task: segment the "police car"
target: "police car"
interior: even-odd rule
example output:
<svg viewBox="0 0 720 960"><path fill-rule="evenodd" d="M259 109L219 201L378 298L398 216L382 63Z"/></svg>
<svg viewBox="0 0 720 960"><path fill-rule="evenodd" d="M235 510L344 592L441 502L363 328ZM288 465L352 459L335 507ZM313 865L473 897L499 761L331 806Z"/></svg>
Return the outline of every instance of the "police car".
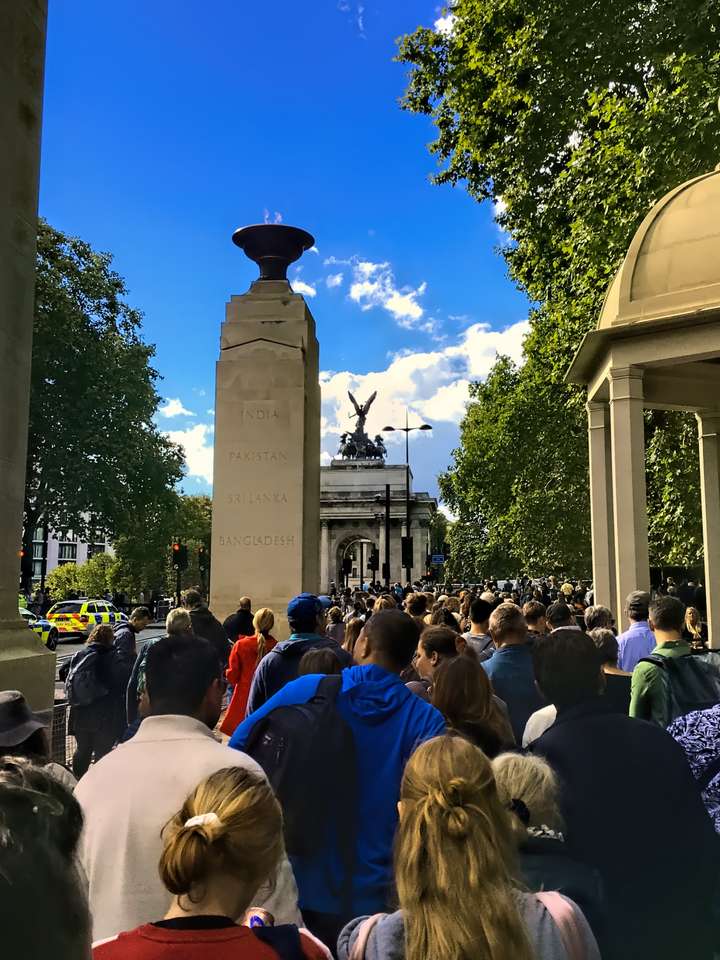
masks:
<svg viewBox="0 0 720 960"><path fill-rule="evenodd" d="M128 617L119 611L113 604L103 600L86 599L74 601L64 601L54 604L48 612L47 619L58 631L61 640L74 636L88 637L93 628L99 624L106 624L113 625L118 622L127 621Z"/></svg>
<svg viewBox="0 0 720 960"><path fill-rule="evenodd" d="M59 636L57 628L46 619L38 617L26 608L19 606L19 614L27 624L31 630L37 634L50 651L55 651Z"/></svg>

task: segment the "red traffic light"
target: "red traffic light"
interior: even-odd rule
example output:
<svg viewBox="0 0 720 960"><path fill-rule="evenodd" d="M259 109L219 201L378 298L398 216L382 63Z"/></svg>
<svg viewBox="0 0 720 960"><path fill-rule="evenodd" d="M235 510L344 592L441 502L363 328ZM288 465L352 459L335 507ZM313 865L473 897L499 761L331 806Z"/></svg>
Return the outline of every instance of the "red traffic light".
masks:
<svg viewBox="0 0 720 960"><path fill-rule="evenodd" d="M176 552L180 550L180 544L176 542L175 541L172 545L172 546L173 551L177 551Z"/></svg>

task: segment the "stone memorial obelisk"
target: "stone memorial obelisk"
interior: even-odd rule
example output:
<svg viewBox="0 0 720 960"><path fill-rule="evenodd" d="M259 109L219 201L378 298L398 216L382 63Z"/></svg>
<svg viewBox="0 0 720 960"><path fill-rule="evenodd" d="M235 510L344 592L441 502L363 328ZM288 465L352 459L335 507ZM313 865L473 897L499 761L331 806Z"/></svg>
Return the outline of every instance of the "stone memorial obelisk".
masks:
<svg viewBox="0 0 720 960"><path fill-rule="evenodd" d="M287 267L315 243L311 234L279 223L245 227L235 232L232 239L260 268L260 276L244 295L233 295L226 307L216 379L211 582L211 607L220 620L236 609L241 595L251 597L254 611L263 606L270 607L276 614L275 637L287 637L285 612L288 601L302 591L317 592L319 581L320 416L319 358L314 319L303 297L293 292L286 276Z"/></svg>
<svg viewBox="0 0 720 960"><path fill-rule="evenodd" d="M38 196L47 5L45 0L12 0L0 5L0 225L0 690L20 689L34 711L51 709L54 695L55 657L27 627L18 613L18 592L28 430L34 299Z"/></svg>

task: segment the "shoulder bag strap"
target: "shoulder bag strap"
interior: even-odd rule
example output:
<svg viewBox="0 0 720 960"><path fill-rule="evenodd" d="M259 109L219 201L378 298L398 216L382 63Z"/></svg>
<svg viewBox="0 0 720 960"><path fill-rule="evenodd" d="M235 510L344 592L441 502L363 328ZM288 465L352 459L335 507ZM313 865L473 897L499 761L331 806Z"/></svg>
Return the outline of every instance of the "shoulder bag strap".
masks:
<svg viewBox="0 0 720 960"><path fill-rule="evenodd" d="M360 925L357 936L349 955L349 960L365 960L365 954L368 941L373 930L377 924L387 914L379 913L366 918Z"/></svg>
<svg viewBox="0 0 720 960"><path fill-rule="evenodd" d="M577 919L575 911L571 903L557 892L548 891L534 894L547 909L558 929L568 960L600 960L598 951L586 950L587 943Z"/></svg>

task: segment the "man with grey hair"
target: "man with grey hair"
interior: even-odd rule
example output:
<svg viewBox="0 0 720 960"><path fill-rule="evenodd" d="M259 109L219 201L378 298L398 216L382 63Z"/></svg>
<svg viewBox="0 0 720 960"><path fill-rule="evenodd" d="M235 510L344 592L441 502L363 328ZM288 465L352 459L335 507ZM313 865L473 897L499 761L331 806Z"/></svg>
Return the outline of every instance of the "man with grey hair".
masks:
<svg viewBox="0 0 720 960"><path fill-rule="evenodd" d="M651 654L655 647L655 637L648 623L650 597L649 593L642 591L633 591L628 596L626 602L626 612L630 622L629 628L618 637L618 668L631 674L640 661Z"/></svg>
<svg viewBox="0 0 720 960"><path fill-rule="evenodd" d="M613 629L614 625L614 618L612 612L608 607L600 605L592 605L585 610L584 617L586 631L589 632L596 629Z"/></svg>

